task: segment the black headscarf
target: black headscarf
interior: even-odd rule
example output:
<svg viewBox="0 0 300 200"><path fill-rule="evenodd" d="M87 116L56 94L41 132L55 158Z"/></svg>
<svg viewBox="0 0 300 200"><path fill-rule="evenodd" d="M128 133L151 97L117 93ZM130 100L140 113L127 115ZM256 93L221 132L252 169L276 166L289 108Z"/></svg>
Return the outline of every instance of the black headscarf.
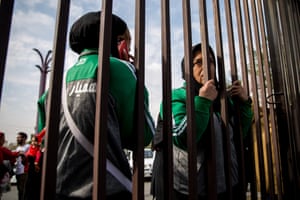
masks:
<svg viewBox="0 0 300 200"><path fill-rule="evenodd" d="M198 51L202 52L201 42L192 47L192 58L194 59L195 56ZM202 86L203 85L199 83L194 79L196 78L192 77L192 83L194 84L195 88L194 87L195 96L199 94L199 90ZM214 102L214 111L220 111L220 93L219 91L217 99ZM213 50L209 45L208 47L209 53L212 57L215 67L216 65L216 60L215 55ZM181 62L182 77L185 81L185 74L184 57ZM215 73L215 83L217 90L219 90L219 86L218 81Z"/></svg>
<svg viewBox="0 0 300 200"><path fill-rule="evenodd" d="M99 39L100 21L101 11L96 12L90 12L86 14L81 17L72 25L69 36L69 41L71 49L75 52L79 54L86 48L94 48L98 49ZM118 43L117 36L124 34L127 29L127 25L122 19L117 16L113 14L112 17L111 43L111 54L115 57L119 57L118 50L117 45L118 47Z"/></svg>
<svg viewBox="0 0 300 200"><path fill-rule="evenodd" d="M195 45L192 48L192 58L194 59L195 56L198 51L202 52L201 45L201 43L199 43ZM195 85L195 91L197 95L199 91L199 90L202 86L201 84L196 81L194 77L193 76L193 81ZM184 57L181 62L181 69L182 73L182 77L185 81L185 74ZM212 48L209 46L208 45L209 54L211 54L213 59L213 61L216 67L216 62L215 55ZM216 75L214 76L215 78L215 82L217 86L217 82Z"/></svg>

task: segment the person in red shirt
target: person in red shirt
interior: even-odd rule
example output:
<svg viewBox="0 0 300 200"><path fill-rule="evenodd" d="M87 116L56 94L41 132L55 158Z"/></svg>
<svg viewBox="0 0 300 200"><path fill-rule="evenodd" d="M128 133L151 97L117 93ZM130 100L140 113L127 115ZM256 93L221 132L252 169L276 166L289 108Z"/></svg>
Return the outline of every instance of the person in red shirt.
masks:
<svg viewBox="0 0 300 200"><path fill-rule="evenodd" d="M46 128L44 128L41 132L35 135L32 135L30 148L29 149L26 154L27 157L30 156L34 157L34 164L35 164L39 163L41 156L41 148L40 146L43 138L46 132Z"/></svg>
<svg viewBox="0 0 300 200"><path fill-rule="evenodd" d="M31 144L29 149L25 154L27 159L28 165L28 177L26 185L25 194L25 200L39 200L40 196L41 178L41 174L40 167L39 163L40 163L42 153L41 152L41 143L44 136L46 132L46 128L45 128L39 133L31 136Z"/></svg>
<svg viewBox="0 0 300 200"><path fill-rule="evenodd" d="M5 160L9 160L12 164L14 163L17 156L19 156L19 153L17 152L13 152L7 148L3 146L5 142L5 134L2 132L0 132L0 164L1 166L4 165L3 162ZM1 170L0 179L2 179L2 173L5 171Z"/></svg>
<svg viewBox="0 0 300 200"><path fill-rule="evenodd" d="M5 161L10 161L7 163L11 165L9 166L12 166L19 154L18 152L13 152L7 148L3 146L5 142L5 134L2 132L0 132L0 186L1 184L0 191L0 198L1 200L2 192L2 188L4 188L4 185L10 184L9 183L11 176L11 174L9 174L11 170L4 162Z"/></svg>

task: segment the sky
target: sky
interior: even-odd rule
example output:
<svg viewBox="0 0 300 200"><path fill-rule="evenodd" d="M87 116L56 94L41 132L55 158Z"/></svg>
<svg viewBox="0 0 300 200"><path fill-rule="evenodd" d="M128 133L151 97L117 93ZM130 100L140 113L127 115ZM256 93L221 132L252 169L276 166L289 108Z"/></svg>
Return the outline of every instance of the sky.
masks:
<svg viewBox="0 0 300 200"><path fill-rule="evenodd" d="M38 48L44 57L48 51L52 49L54 36L57 5L57 0L31 0L27 1L19 0L15 0L14 11L11 28L9 45L6 63L6 67L0 109L0 130L6 133L6 137L9 143L15 142L17 132L24 131L29 135L34 133L36 124L37 108L37 104L39 89L40 71L34 66L41 64L40 58L32 48ZM160 1L156 0L146 0L146 33L145 56L145 84L149 91L150 95L150 111L154 119L156 119L159 109L162 93L161 52L161 24ZM170 0L171 29L171 45L172 89L181 86L183 81L181 77L180 63L184 53L183 50L184 43L183 39L182 8L182 0ZM113 13L119 16L126 21L130 30L132 37L132 50L134 45L135 0L115 0L113 3ZM101 10L101 0L75 0L71 1L69 23L69 27L78 18L87 12ZM191 0L192 38L192 43L194 44L200 41L198 7L198 0ZM65 62L65 70L72 66L76 61L77 55L71 51L67 43ZM213 27L211 19L208 28ZM214 40L211 36L209 40ZM47 74L49 80L50 73Z"/></svg>

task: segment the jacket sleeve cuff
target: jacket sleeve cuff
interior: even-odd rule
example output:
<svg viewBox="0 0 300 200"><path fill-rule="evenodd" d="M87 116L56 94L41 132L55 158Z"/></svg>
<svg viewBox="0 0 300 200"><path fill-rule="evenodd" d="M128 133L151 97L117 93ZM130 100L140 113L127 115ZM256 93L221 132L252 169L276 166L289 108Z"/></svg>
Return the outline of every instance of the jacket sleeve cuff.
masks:
<svg viewBox="0 0 300 200"><path fill-rule="evenodd" d="M207 113L209 113L210 106L212 105L212 101L206 98L198 96L195 96L194 102L195 104L195 111L199 111Z"/></svg>

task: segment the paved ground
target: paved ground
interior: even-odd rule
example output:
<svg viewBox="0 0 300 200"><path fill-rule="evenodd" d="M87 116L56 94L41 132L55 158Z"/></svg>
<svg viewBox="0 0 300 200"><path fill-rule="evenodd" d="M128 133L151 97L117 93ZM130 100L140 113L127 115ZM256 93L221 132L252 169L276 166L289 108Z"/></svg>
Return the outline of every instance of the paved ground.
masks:
<svg viewBox="0 0 300 200"><path fill-rule="evenodd" d="M2 200L18 200L17 191L17 190L16 186L12 185L11 188L11 190L9 192L3 193L3 195L1 199Z"/></svg>
<svg viewBox="0 0 300 200"><path fill-rule="evenodd" d="M145 186L144 190L145 196L145 200L152 200L153 199L151 194L150 196L150 185L151 181L145 181L145 185L144 188Z"/></svg>
<svg viewBox="0 0 300 200"><path fill-rule="evenodd" d="M16 186L12 185L14 186L11 186L11 191L3 194L3 195L1 199L2 200L18 200L17 194L17 190ZM145 200L152 200L152 196L150 194L150 183L147 179L147 181L145 181Z"/></svg>

